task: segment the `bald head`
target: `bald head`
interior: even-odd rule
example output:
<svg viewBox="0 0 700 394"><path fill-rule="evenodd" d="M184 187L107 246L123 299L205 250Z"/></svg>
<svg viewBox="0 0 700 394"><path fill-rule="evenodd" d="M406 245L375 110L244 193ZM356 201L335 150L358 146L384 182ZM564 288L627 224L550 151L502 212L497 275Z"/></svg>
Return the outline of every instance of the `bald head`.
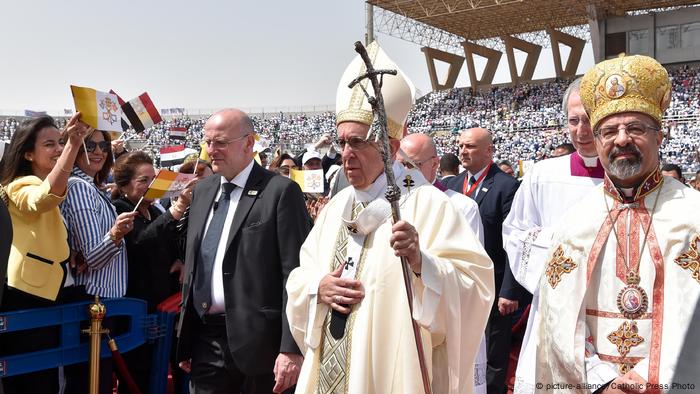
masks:
<svg viewBox="0 0 700 394"><path fill-rule="evenodd" d="M415 134L410 134L403 138L400 145L403 150L408 154L416 154L420 156L426 156L437 155L437 150L433 139L428 135L420 133L413 133Z"/></svg>
<svg viewBox="0 0 700 394"><path fill-rule="evenodd" d="M473 128L467 129L462 131L460 137L467 136L471 137L475 141L480 142L487 145L492 145L493 143L492 133L488 130L483 128Z"/></svg>
<svg viewBox="0 0 700 394"><path fill-rule="evenodd" d="M218 111L212 114L207 123L212 120L220 123L220 125L240 134L241 135L254 132L254 126L251 118L244 112L238 109L232 108L226 108Z"/></svg>
<svg viewBox="0 0 700 394"><path fill-rule="evenodd" d="M435 179L439 164L439 160L437 156L437 150L433 140L429 135L418 133L408 135L401 140L400 147L413 164L399 155L398 160L407 167L411 167L414 165L418 168L426 179L432 184Z"/></svg>
<svg viewBox="0 0 700 394"><path fill-rule="evenodd" d="M214 172L223 176L230 181L252 161L253 157L254 135L254 128L251 118L245 113L237 109L224 109L213 114L204 125L204 136L207 143L206 149L211 161Z"/></svg>
<svg viewBox="0 0 700 394"><path fill-rule="evenodd" d="M463 166L470 172L474 174L485 168L488 164L492 162L493 152L493 140L491 131L481 128L473 128L462 131L458 140L459 152L460 160Z"/></svg>

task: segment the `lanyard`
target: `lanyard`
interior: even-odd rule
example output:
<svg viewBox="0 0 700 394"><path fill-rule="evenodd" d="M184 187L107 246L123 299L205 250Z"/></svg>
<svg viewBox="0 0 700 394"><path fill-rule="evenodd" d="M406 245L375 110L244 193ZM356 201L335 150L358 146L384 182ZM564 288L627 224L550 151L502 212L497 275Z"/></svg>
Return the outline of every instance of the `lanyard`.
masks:
<svg viewBox="0 0 700 394"><path fill-rule="evenodd" d="M464 194L470 197L473 192L477 187L483 180L487 174L489 170L492 163L490 163L486 168L482 174L469 189L468 191L467 189L468 183L468 179L466 176L463 182L463 186L462 190Z"/></svg>

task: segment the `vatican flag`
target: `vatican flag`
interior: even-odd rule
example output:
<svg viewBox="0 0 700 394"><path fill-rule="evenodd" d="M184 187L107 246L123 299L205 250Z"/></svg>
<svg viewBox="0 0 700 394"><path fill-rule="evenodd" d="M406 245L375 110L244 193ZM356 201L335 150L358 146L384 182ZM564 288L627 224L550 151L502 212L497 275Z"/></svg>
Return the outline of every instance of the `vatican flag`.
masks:
<svg viewBox="0 0 700 394"><path fill-rule="evenodd" d="M81 120L96 129L101 130L119 133L123 132L121 124L122 111L116 95L99 91L89 88L75 86L71 85L71 89L75 104L76 111L81 112Z"/></svg>
<svg viewBox="0 0 700 394"><path fill-rule="evenodd" d="M324 193L323 169L315 170L298 170L290 169L290 178L299 185L304 193Z"/></svg>

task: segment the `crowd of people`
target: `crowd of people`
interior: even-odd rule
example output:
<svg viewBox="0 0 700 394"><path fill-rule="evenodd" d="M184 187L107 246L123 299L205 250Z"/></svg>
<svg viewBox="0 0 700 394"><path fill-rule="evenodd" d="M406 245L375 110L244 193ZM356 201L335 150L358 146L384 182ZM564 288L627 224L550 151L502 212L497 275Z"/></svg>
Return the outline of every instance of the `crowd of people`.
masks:
<svg viewBox="0 0 700 394"><path fill-rule="evenodd" d="M513 163L550 157L555 147L568 141L565 122L561 115L561 96L570 80L556 80L511 86L494 87L487 91L473 92L469 89L459 88L429 93L417 101L409 115L408 132L434 133L439 154L456 153L454 144L457 131L476 126L484 127L494 132L495 158ZM686 173L700 170L700 79L698 66L683 66L670 71L673 86L670 105L663 129L670 138L665 142L661 152L664 161L679 165ZM335 114L331 112L310 114L287 114L283 113L252 116L257 132L273 146L292 153L301 152L324 134L334 135ZM179 117L166 120L140 133L129 130L124 138L148 139L150 143L148 150L156 158L160 147L185 143L187 147L198 149L203 133L204 119ZM0 119L0 140L9 141L19 123L16 118ZM186 141L172 139L169 134L170 127L184 127L188 130ZM67 119L57 119L60 127Z"/></svg>

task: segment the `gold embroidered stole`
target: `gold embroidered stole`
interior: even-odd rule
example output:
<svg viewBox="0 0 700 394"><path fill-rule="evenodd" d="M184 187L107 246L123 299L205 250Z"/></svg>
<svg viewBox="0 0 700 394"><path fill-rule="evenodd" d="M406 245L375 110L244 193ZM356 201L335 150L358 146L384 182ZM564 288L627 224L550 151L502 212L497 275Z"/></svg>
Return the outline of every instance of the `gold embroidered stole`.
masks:
<svg viewBox="0 0 700 394"><path fill-rule="evenodd" d="M336 339L331 335L330 328L332 309L328 313L324 322L319 369L319 375L316 392L320 394L334 394L347 393L348 388L347 375L349 369L352 334L352 324L354 320L354 306L352 306L346 324L345 334L341 339ZM336 242L336 249L331 266L331 271L335 270L346 261L349 230L347 226L341 225ZM354 278L359 278L364 257L367 241L371 235L367 234ZM355 219L367 203L353 202L351 220Z"/></svg>

